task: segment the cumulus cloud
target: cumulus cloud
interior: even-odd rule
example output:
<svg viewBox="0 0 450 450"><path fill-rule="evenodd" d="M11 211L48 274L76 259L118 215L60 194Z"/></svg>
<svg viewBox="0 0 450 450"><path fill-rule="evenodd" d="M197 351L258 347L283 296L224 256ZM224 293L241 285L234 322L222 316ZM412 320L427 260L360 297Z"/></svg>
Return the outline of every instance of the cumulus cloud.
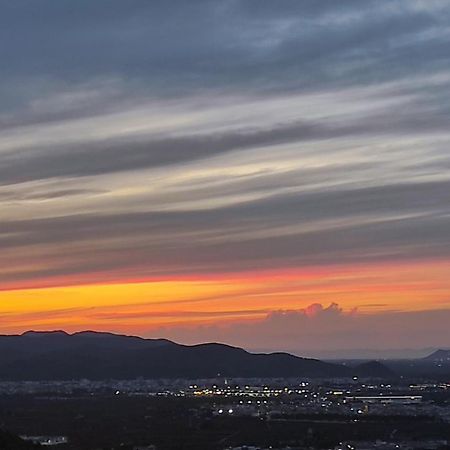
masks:
<svg viewBox="0 0 450 450"><path fill-rule="evenodd" d="M258 351L289 351L299 355L322 357L365 357L377 355L392 356L406 356L411 349L445 348L450 346L450 341L448 333L449 310L405 312L400 311L371 314L360 313L355 309L345 311L336 303L325 306L316 302L303 309L295 310L281 310L269 312L263 320L225 325L179 326L160 328L147 333L151 336L163 335L179 342L194 343L209 341L216 341L228 343Z"/></svg>

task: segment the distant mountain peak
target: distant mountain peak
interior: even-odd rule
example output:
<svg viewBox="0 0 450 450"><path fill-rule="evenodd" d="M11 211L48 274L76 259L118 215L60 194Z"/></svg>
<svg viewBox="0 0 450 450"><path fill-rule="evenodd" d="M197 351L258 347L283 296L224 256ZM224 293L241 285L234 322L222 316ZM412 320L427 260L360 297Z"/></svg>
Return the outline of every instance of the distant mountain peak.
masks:
<svg viewBox="0 0 450 450"><path fill-rule="evenodd" d="M375 360L373 360L362 363L355 367L356 374L363 377L376 378L394 378L397 376L395 372L385 365L380 362Z"/></svg>
<svg viewBox="0 0 450 450"><path fill-rule="evenodd" d="M422 359L428 360L439 361L450 361L450 349L439 349L429 355Z"/></svg>
<svg viewBox="0 0 450 450"><path fill-rule="evenodd" d="M75 336L94 337L110 337L125 338L144 339L142 338L137 336L133 336L118 334L110 332L105 332L89 330L85 330L83 331L75 332L71 334L71 336Z"/></svg>
<svg viewBox="0 0 450 450"><path fill-rule="evenodd" d="M21 334L21 336L26 337L33 337L54 336L68 336L70 335L66 332L62 330L44 331L40 331L30 330Z"/></svg>

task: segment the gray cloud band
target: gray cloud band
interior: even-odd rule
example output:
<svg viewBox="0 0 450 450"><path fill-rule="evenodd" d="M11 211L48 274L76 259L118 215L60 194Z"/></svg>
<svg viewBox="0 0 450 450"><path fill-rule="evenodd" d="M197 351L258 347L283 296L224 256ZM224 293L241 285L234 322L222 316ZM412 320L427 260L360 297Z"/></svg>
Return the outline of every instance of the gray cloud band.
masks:
<svg viewBox="0 0 450 450"><path fill-rule="evenodd" d="M379 2L330 1L283 1L275 7L262 1L204 2L87 2L32 2L19 0L5 6L0 18L0 57L7 62L0 76L0 230L1 262L18 268L0 276L6 282L97 272L116 271L143 275L254 269L426 257L449 258L449 114L450 110L449 13L447 2L394 1L382 9ZM161 104L167 121L178 114L174 125L148 130L159 109L147 118L145 107ZM352 95L354 109L340 103L339 93L344 90ZM165 181L157 189L152 185L156 173ZM128 115L138 115L142 107L142 117L123 124ZM102 128L95 137L82 133ZM137 176L143 176L141 186L132 184ZM238 171L241 160L250 168ZM287 108L279 104L295 98ZM232 105L237 97L244 105ZM229 107L222 117L217 111ZM46 260L45 269L37 263Z"/></svg>

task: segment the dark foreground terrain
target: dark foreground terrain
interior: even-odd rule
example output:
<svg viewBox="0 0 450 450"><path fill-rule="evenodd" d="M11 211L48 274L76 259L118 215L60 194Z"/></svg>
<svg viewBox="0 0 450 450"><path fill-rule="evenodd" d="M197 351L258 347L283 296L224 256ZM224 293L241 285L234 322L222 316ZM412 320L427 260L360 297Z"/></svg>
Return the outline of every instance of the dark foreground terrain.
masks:
<svg viewBox="0 0 450 450"><path fill-rule="evenodd" d="M186 378L226 376L257 377L285 377L300 376L326 378L333 377L351 377L360 373L365 375L368 371L381 369L363 366L360 372L358 367L349 368L342 365L325 362L314 359L296 357L287 353L253 354L239 348L221 344L211 343L190 346L182 345L163 339L145 339L137 337L87 331L73 334L68 334L62 331L51 332L27 332L21 335L9 336L0 336L0 380L65 380L85 378L94 379L134 379L139 377L148 378ZM389 369L384 370L390 375Z"/></svg>
<svg viewBox="0 0 450 450"><path fill-rule="evenodd" d="M304 389L310 399L306 401L301 389L296 393L276 394L272 397L231 395L198 395L193 391L181 397L174 393L166 395L129 395L115 392L75 393L68 395L46 393L32 394L4 394L0 396L0 426L17 435L34 436L67 436L68 443L54 448L86 450L155 448L159 450L221 450L245 444L277 449L286 448L333 448L343 441L363 441L418 442L439 441L437 448L449 448L444 442L450 440L450 427L444 416L440 417L438 413L447 414L449 406L449 393L438 387L418 405L382 406L343 405L341 398L327 386ZM10 445L1 449L33 448L17 441L10 440ZM354 393L366 395L359 387L352 386Z"/></svg>
<svg viewBox="0 0 450 450"><path fill-rule="evenodd" d="M327 362L293 356L285 353L253 354L242 349L220 344L185 346L165 340L151 340L105 333L86 332L70 335L63 332L29 332L19 336L0 336L0 450L40 448L55 444L55 448L78 450L227 450L248 444L262 450L313 449L442 450L450 447L450 353L441 349L424 359L407 361L343 361Z"/></svg>

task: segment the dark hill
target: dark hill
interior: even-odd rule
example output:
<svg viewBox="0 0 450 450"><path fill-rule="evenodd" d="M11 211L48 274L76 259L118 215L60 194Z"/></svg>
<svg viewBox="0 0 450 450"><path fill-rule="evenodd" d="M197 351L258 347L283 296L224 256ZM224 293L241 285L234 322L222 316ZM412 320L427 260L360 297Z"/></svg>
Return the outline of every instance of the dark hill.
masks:
<svg viewBox="0 0 450 450"><path fill-rule="evenodd" d="M355 374L360 377L365 378L371 378L392 379L396 378L397 374L391 369L385 365L377 361L370 361L360 364L354 368L355 370Z"/></svg>
<svg viewBox="0 0 450 450"><path fill-rule="evenodd" d="M423 360L439 362L450 362L450 349L439 349L424 358L423 359Z"/></svg>
<svg viewBox="0 0 450 450"><path fill-rule="evenodd" d="M60 331L55 332L30 332L14 336L0 336L0 380L57 380L86 378L91 379L132 379L140 377L149 378L201 378L215 377L219 374L231 377L321 377L326 378L352 376L352 371L346 367L313 359L300 358L286 353L260 354L252 354L240 348L215 343L190 346L180 345L164 339L145 339L137 337L117 335L108 333L86 332L70 334Z"/></svg>
<svg viewBox="0 0 450 450"><path fill-rule="evenodd" d="M0 430L0 449L9 450L21 450L41 448L41 447L25 441L14 435L8 432Z"/></svg>

